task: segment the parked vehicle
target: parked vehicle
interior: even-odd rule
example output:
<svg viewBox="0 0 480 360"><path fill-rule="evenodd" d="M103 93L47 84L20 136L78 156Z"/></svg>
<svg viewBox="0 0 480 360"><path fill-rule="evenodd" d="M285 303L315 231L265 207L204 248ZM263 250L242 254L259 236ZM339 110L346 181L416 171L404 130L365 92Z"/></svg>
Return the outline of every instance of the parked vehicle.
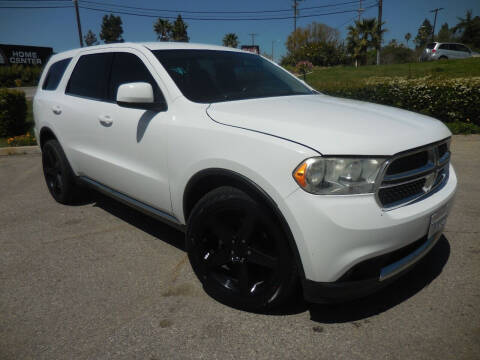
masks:
<svg viewBox="0 0 480 360"><path fill-rule="evenodd" d="M54 55L46 67L34 100L35 132L40 142L46 184L54 199L63 204L74 202L80 184L86 184L185 231L188 255L193 269L208 293L224 303L244 309L255 310L277 306L294 294L299 280L306 300L314 302L349 299L375 291L406 272L435 245L441 234L458 183L450 161L450 131L441 122L426 116L390 107L327 96L317 92L274 63L258 55L230 48L196 44L159 42L140 44L111 44L78 49Z"/></svg>
<svg viewBox="0 0 480 360"><path fill-rule="evenodd" d="M422 54L420 60L423 61L439 60L456 59L460 59L472 57L472 52L469 48L462 44L456 43L443 43L435 42L427 45Z"/></svg>

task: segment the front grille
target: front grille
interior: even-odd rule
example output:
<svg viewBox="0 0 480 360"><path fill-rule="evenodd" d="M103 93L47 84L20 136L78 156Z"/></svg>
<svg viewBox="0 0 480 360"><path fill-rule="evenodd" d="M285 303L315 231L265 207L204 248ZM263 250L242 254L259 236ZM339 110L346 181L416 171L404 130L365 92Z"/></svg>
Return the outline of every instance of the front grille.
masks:
<svg viewBox="0 0 480 360"><path fill-rule="evenodd" d="M450 155L449 146L450 138L441 142L433 144L396 155L389 161L381 176L380 184L377 190L377 200L384 209L390 209L407 204L425 196L433 191L438 189L445 184L448 177L448 171Z"/></svg>
<svg viewBox="0 0 480 360"><path fill-rule="evenodd" d="M425 184L426 179L420 179L415 181L400 185L387 188L383 188L379 190L379 198L382 204L392 204L397 203L409 198L409 197L416 196L423 193L423 187Z"/></svg>

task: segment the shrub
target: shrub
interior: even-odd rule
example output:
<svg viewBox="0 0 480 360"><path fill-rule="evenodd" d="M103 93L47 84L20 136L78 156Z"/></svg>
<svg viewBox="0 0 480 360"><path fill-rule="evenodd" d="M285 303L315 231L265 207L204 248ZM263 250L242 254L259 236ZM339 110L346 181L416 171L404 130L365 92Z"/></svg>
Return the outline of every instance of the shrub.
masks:
<svg viewBox="0 0 480 360"><path fill-rule="evenodd" d="M35 137L28 132L24 135L21 135L8 138L7 141L8 146L21 146L36 145L37 143Z"/></svg>
<svg viewBox="0 0 480 360"><path fill-rule="evenodd" d="M21 80L22 86L33 86L37 85L42 71L42 67L34 66L13 65L9 66L0 66L0 87L12 87L16 86L16 80L19 79Z"/></svg>
<svg viewBox="0 0 480 360"><path fill-rule="evenodd" d="M0 137L9 137L24 134L28 129L28 124L26 120L27 106L25 95L23 92L15 90L5 89L0 89Z"/></svg>
<svg viewBox="0 0 480 360"><path fill-rule="evenodd" d="M417 112L434 117L447 123L455 123L450 128L477 131L480 121L480 77L448 79L436 79L428 77L414 79L401 78L391 79L377 78L354 84L335 84L319 90L330 95L367 101L393 106ZM471 124L460 127L459 123Z"/></svg>
<svg viewBox="0 0 480 360"><path fill-rule="evenodd" d="M313 66L311 62L307 61L301 61L296 64L296 68L299 73L303 75L304 79L305 80L307 72L310 72L313 68Z"/></svg>

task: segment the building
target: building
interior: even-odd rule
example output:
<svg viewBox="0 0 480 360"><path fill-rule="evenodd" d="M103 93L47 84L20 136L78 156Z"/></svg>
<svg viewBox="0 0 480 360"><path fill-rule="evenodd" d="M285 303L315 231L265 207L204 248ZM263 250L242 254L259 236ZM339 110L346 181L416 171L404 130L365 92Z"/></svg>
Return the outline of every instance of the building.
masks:
<svg viewBox="0 0 480 360"><path fill-rule="evenodd" d="M14 45L0 44L0 66L11 65L40 66L44 66L50 57L53 53L53 49L50 47L42 47L19 45Z"/></svg>

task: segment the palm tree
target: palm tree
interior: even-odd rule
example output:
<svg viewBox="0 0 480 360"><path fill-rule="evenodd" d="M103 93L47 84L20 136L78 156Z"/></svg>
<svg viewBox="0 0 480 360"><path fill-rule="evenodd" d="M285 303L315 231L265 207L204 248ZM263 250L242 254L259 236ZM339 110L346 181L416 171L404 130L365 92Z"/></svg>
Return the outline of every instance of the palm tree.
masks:
<svg viewBox="0 0 480 360"><path fill-rule="evenodd" d="M355 60L355 67L358 67L358 60L360 56L360 39L359 30L357 26L353 26L351 24L348 28L348 32L346 40L347 42L347 49L348 53L352 54L352 55Z"/></svg>
<svg viewBox="0 0 480 360"><path fill-rule="evenodd" d="M375 48L378 50L381 44L382 34L387 30L379 28L378 21L374 18L370 19L364 19L355 21L355 26L351 25L348 27L347 44L347 50L355 58L355 66L358 67L358 61L361 60L361 63L366 64L366 56L368 49Z"/></svg>
<svg viewBox="0 0 480 360"><path fill-rule="evenodd" d="M235 48L237 48L239 43L237 35L234 33L227 33L224 37L222 41L223 41L223 46Z"/></svg>
<svg viewBox="0 0 480 360"><path fill-rule="evenodd" d="M171 38L173 27L170 21L166 19L164 19L158 18L157 22L154 25L154 30L157 34L157 39L160 41L169 41Z"/></svg>
<svg viewBox="0 0 480 360"><path fill-rule="evenodd" d="M406 39L407 46L408 48L408 43L411 38L412 34L411 36L411 32L410 34L409 32L405 34L405 41Z"/></svg>

